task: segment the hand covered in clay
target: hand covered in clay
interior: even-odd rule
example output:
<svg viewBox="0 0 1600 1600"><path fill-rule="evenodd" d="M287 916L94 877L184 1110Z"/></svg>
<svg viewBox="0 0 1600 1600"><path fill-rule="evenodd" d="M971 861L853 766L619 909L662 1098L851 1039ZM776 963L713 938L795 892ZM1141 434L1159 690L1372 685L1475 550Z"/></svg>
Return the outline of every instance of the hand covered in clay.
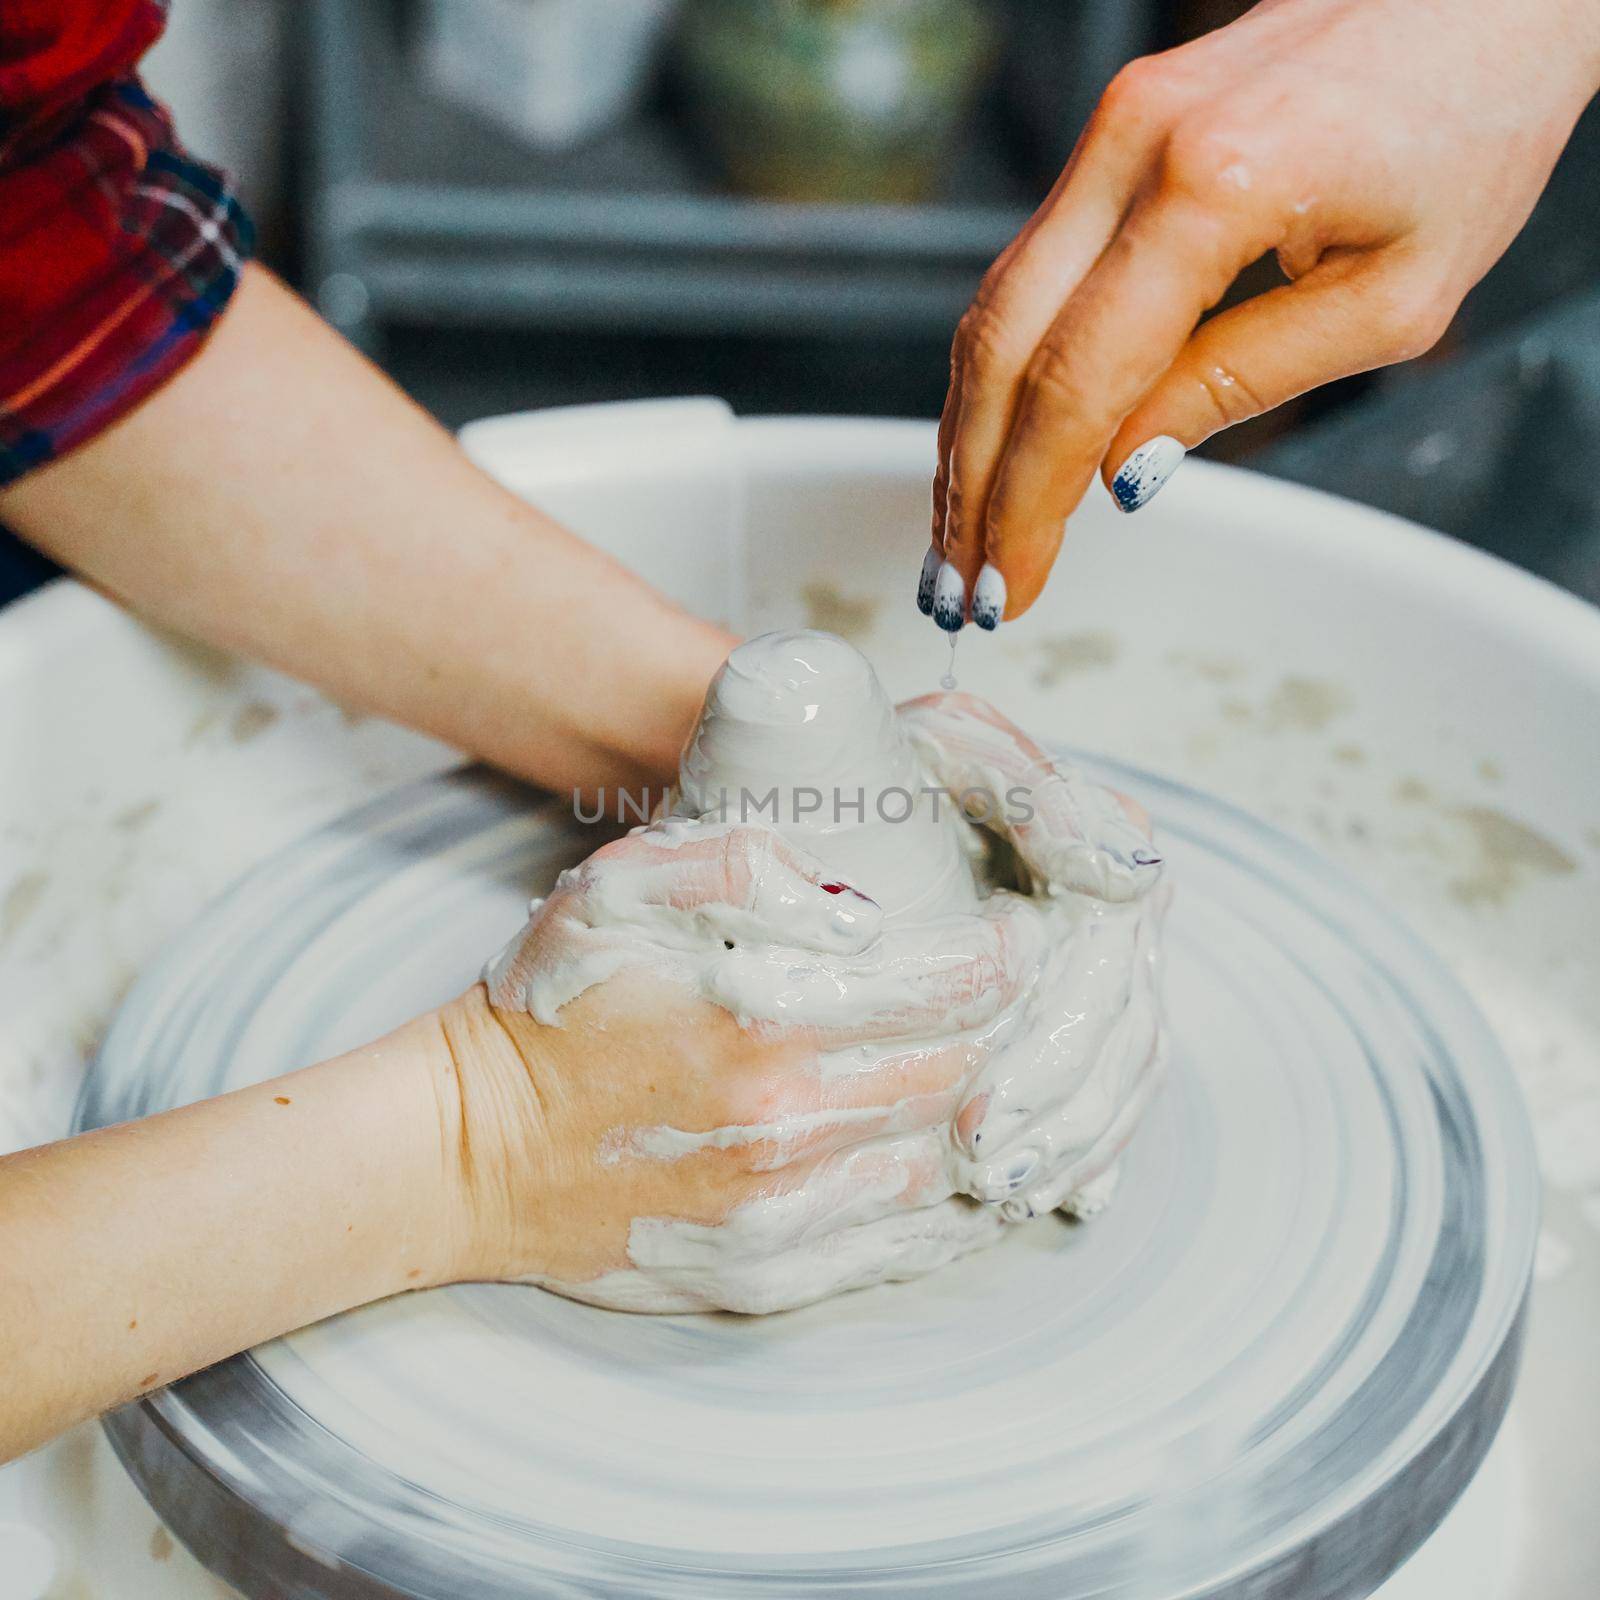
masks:
<svg viewBox="0 0 1600 1600"><path fill-rule="evenodd" d="M1023 900L999 896L981 913L885 930L876 904L828 877L769 828L667 819L605 847L563 877L479 986L441 1014L461 1084L463 1160L473 1235L471 1275L529 1279L597 1304L637 1310L776 1310L884 1278L914 1276L993 1238L1000 1218L951 1194L948 1134L964 1091L983 1067L989 1024L1015 1000L1042 957L1039 920Z"/></svg>
<svg viewBox="0 0 1600 1600"><path fill-rule="evenodd" d="M1063 538L1063 523L1099 472L1121 509L1135 512L1159 490L1187 451L1211 435L1336 378L1416 357L1438 341L1463 298L1521 229L1580 113L1600 84L1600 9L1590 0L1479 0L1468 8L1421 0L1265 0L1239 19L1175 49L1127 64L1107 88L1055 189L987 274L955 337L934 489L932 540L918 602L949 630L970 617L986 628L1025 612L1040 593ZM1274 254L1284 281L1203 321L1247 264Z"/></svg>
<svg viewBox="0 0 1600 1600"><path fill-rule="evenodd" d="M1045 956L1023 1002L993 1033L990 1049L961 1098L953 1128L952 1180L960 1191L996 1207L1011 1221L1061 1208L1084 1215L1102 1205L1118 1159L1159 1082L1163 1044L1156 982L1158 935L1167 897L1147 815L1141 806L1057 760L986 702L969 694L930 695L899 707L900 721L926 770L984 830L992 859L999 850L1015 857L984 874L992 880L1011 874L1045 923Z"/></svg>

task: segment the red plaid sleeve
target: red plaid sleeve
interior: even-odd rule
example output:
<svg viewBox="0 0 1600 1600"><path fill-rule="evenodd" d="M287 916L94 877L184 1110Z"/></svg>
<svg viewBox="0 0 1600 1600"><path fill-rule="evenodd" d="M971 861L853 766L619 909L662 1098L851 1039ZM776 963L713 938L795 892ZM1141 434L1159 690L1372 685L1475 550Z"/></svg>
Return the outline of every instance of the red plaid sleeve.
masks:
<svg viewBox="0 0 1600 1600"><path fill-rule="evenodd" d="M75 447L139 403L194 353L232 292L251 243L250 225L222 174L192 159L177 142L168 113L145 93L133 68L165 25L165 0L0 0L0 485Z"/></svg>

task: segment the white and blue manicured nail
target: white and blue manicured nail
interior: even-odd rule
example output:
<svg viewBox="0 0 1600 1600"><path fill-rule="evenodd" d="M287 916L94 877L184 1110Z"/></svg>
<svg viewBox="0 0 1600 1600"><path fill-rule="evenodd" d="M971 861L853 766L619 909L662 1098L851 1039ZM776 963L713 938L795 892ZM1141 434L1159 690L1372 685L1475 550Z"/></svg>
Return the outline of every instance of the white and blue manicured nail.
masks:
<svg viewBox="0 0 1600 1600"><path fill-rule="evenodd" d="M1166 483L1184 459L1187 451L1176 438L1163 435L1149 440L1131 453L1113 479L1111 489L1117 504L1122 511L1132 513L1148 503Z"/></svg>
<svg viewBox="0 0 1600 1600"><path fill-rule="evenodd" d="M1041 1158L1038 1151L1031 1149L1021 1151L1011 1162L1005 1176L1007 1190L1013 1194L1030 1182L1037 1173L1041 1164Z"/></svg>
<svg viewBox="0 0 1600 1600"><path fill-rule="evenodd" d="M948 561L943 561L937 573L933 606L933 616L937 625L946 632L956 633L964 626L966 618L966 590L964 581L955 566Z"/></svg>
<svg viewBox="0 0 1600 1600"><path fill-rule="evenodd" d="M1007 593L1005 579L998 569L986 562L980 572L974 587L972 602L972 620L985 631L994 631L999 625L1004 613Z"/></svg>
<svg viewBox="0 0 1600 1600"><path fill-rule="evenodd" d="M934 610L936 581L942 561L942 554L936 546L930 546L922 564L917 593L917 605L924 616L931 616Z"/></svg>

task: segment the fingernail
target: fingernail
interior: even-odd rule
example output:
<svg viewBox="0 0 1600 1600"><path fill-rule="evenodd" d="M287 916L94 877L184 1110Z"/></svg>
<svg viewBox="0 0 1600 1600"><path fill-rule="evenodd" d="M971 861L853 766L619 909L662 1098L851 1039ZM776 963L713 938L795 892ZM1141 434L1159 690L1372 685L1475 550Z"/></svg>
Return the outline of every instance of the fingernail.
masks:
<svg viewBox="0 0 1600 1600"><path fill-rule="evenodd" d="M1140 867L1146 867L1160 865L1163 859L1159 854L1152 850L1135 850L1131 858L1134 865Z"/></svg>
<svg viewBox="0 0 1600 1600"><path fill-rule="evenodd" d="M1115 476L1111 486L1113 495L1120 510L1130 513L1139 509L1157 494L1184 459L1187 450L1174 438L1163 435L1150 440L1133 451Z"/></svg>
<svg viewBox="0 0 1600 1600"><path fill-rule="evenodd" d="M1009 1199L1000 1206L1001 1216L1007 1221L1015 1223L1031 1220L1035 1214L1029 1202L1024 1199Z"/></svg>
<svg viewBox="0 0 1600 1600"><path fill-rule="evenodd" d="M972 620L982 629L992 632L998 627L1004 613L1007 591L1004 577L995 567L986 562L981 571L974 587L972 603Z"/></svg>
<svg viewBox="0 0 1600 1600"><path fill-rule="evenodd" d="M986 1091L977 1095L958 1111L955 1121L955 1131L958 1142L968 1156L974 1155L982 1137L981 1131L983 1119L991 1097Z"/></svg>
<svg viewBox="0 0 1600 1600"><path fill-rule="evenodd" d="M919 610L926 616L933 615L936 583L942 560L941 554L937 547L931 546L924 558L918 583L917 602Z"/></svg>
<svg viewBox="0 0 1600 1600"><path fill-rule="evenodd" d="M933 608L933 617L939 627L949 633L958 632L965 625L966 589L959 572L950 562L944 560L938 569Z"/></svg>
<svg viewBox="0 0 1600 1600"><path fill-rule="evenodd" d="M1037 1172L1040 1164L1040 1157L1037 1151L1029 1150L1024 1152L1012 1162L1006 1173L1006 1181L1011 1191L1015 1191L1029 1182Z"/></svg>
<svg viewBox="0 0 1600 1600"><path fill-rule="evenodd" d="M834 881L820 883L820 887L828 894L848 896L880 910L879 903L850 885Z"/></svg>
<svg viewBox="0 0 1600 1600"><path fill-rule="evenodd" d="M854 954L867 947L878 935L884 914L877 903L840 879L823 881L785 871L758 872L746 906L712 907L704 916L730 947L753 938L763 942L775 939L842 954Z"/></svg>

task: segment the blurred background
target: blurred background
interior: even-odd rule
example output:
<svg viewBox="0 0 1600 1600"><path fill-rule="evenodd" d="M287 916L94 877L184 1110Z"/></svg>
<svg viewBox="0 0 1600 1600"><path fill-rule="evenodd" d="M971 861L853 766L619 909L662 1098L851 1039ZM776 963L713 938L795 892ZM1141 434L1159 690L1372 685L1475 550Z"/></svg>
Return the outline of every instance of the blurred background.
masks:
<svg viewBox="0 0 1600 1600"><path fill-rule="evenodd" d="M173 0L169 30L146 72L192 150L233 170L258 224L262 255L448 425L493 412L594 400L697 393L722 395L739 411L938 415L953 328L985 269L1050 187L1104 84L1124 61L1217 27L1249 8L1236 0ZM1404 370L1346 382L1215 439L1205 451L1375 503L1453 533L1600 600L1600 286L1600 116L1591 107L1525 235L1471 298L1440 348ZM45 569L13 549L0 586L21 587ZM1236 295L1276 281L1270 259L1243 274Z"/></svg>

